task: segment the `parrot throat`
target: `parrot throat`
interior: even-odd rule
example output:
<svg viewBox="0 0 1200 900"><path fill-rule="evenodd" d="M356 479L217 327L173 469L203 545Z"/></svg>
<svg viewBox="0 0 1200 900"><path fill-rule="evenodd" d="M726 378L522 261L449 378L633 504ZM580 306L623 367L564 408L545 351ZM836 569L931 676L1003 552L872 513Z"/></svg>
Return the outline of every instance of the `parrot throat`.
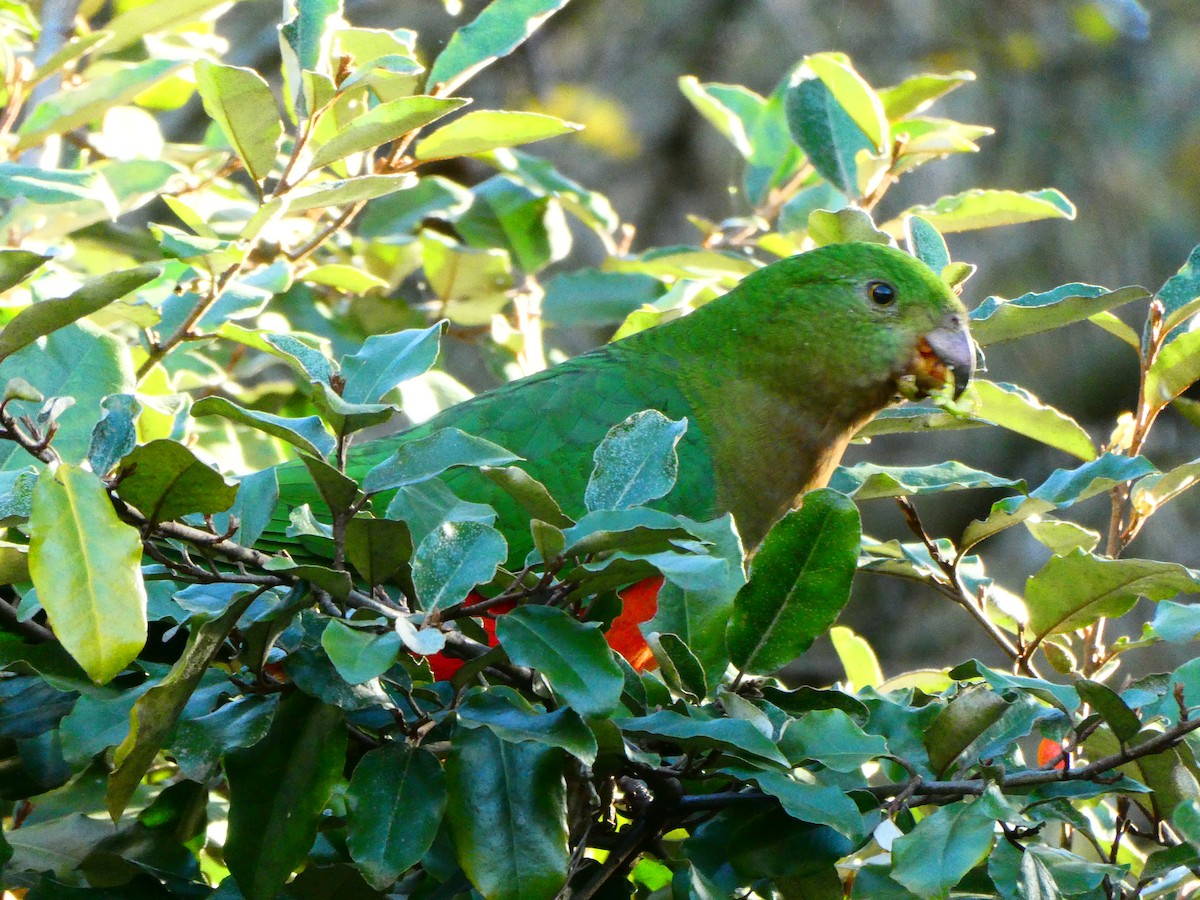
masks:
<svg viewBox="0 0 1200 900"><path fill-rule="evenodd" d="M732 512L747 550L757 546L775 522L797 505L804 492L827 485L853 435L875 411L855 416L837 407L821 409L810 402L780 396L749 380L733 380L718 386L704 386L693 392L685 385L697 422L710 444L719 506Z"/></svg>
<svg viewBox="0 0 1200 900"><path fill-rule="evenodd" d="M843 372L841 381L820 367L817 354L791 354L786 362L762 358L771 354L748 352L738 336L713 329L660 329L659 338L674 338L666 349L675 365L674 380L686 399L694 424L706 439L716 488L717 509L732 512L747 550L755 548L775 522L796 506L804 492L827 485L854 433L894 397L894 378L879 379ZM697 321L706 307L687 317Z"/></svg>

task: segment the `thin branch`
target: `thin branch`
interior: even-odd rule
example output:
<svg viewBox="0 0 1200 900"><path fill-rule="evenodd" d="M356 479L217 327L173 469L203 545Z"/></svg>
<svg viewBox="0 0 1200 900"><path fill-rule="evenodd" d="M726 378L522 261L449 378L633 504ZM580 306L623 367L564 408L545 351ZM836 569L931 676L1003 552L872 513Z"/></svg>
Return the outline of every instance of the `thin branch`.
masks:
<svg viewBox="0 0 1200 900"><path fill-rule="evenodd" d="M8 630L17 632L28 638L41 642L50 642L57 641L54 633L49 629L31 620L22 621L18 616L16 609L5 600L0 599L0 624L6 625Z"/></svg>
<svg viewBox="0 0 1200 900"><path fill-rule="evenodd" d="M981 598L977 601L966 588L957 569L958 560L947 559L935 542L925 530L914 505L908 497L897 497L897 501L912 532L920 539L933 561L937 564L945 579L943 594L967 610L989 636L1010 658L1021 672L1034 677L1040 677L1030 662L1027 653L1018 648L998 626L988 616Z"/></svg>

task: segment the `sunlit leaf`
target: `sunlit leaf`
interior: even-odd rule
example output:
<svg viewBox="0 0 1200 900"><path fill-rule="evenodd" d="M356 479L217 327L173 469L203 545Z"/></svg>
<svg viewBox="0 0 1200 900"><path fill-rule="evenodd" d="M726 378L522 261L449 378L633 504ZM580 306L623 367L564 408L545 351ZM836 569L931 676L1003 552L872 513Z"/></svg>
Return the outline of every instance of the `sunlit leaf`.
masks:
<svg viewBox="0 0 1200 900"><path fill-rule="evenodd" d="M44 469L34 490L30 524L29 570L41 603L60 642L96 683L107 683L141 651L147 635L146 593L140 568L142 549L139 532L119 519L99 477L85 470L64 464L55 471Z"/></svg>
<svg viewBox="0 0 1200 900"><path fill-rule="evenodd" d="M552 15L565 6L568 0L495 0L486 6L473 21L457 30L432 65L427 80L429 89L436 88L441 96L449 94L487 65L509 54L522 44Z"/></svg>

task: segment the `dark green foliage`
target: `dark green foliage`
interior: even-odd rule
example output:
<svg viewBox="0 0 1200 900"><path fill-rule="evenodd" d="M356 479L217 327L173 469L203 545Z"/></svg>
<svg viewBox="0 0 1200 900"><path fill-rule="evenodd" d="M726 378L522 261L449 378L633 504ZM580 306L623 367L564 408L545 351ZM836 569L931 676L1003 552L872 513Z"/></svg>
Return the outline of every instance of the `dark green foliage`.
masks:
<svg viewBox="0 0 1200 900"><path fill-rule="evenodd" d="M1121 394L1134 406L1104 442L1022 386L981 380L961 399L888 409L863 435L1005 428L1043 446L1019 478L951 460L844 467L769 533L748 565L731 516L696 522L658 503L679 488L711 501L714 485L684 447L697 428L610 380L586 404L546 378L506 392L472 428L451 412L396 451L351 450L357 432L422 420L466 397L454 351L507 376L535 373L590 326L628 335L702 306L772 259L843 241L900 243L958 288L974 268L952 258L945 234L1075 216L1060 192L971 189L878 216L894 180L942 156L973 152L991 129L925 114L971 73L922 74L877 91L838 52L808 55L767 94L683 77L681 92L743 160L736 219L698 225L696 246L630 248L609 200L516 147L577 130L551 114L470 108L470 79L521 44L567 0L494 0L441 47L408 31L352 28L338 0L297 0L282 25L283 80L222 63L203 34L213 0L159 0L104 16L33 65L54 27L19 2L4 8L14 65L5 79L0 219L10 246L0 252L0 884L29 898L555 897L566 885L581 897L1124 897L1194 891L1200 869L1199 664L1128 680L1125 655L1160 643L1185 648L1200 635L1200 572L1175 562L1122 557L1148 520L1195 484L1200 468L1147 441L1158 416L1173 405L1196 420L1184 392L1200 377L1197 252L1157 292L1074 283L977 304L970 321L978 344L997 344L1090 321L1137 353L1141 379ZM969 615L997 649L988 662L947 660L885 680L869 644L836 623L857 570L920 583L954 615ZM544 418L547 446L602 420L607 439L554 461L567 472L537 481L499 438L511 416ZM919 516L929 494L1003 490L960 534L930 535ZM833 688L796 687L771 676L829 633L847 677ZM158 116L199 94L212 125L201 143L163 143ZM906 529L863 535L859 504L899 501ZM621 617L639 601L623 589L661 575L656 612L639 630ZM1034 548L1019 571L993 572L1001 532ZM1076 506L1103 494L1113 512L1103 533ZM75 74L26 110L31 90L67 66ZM580 234L604 249L602 262L577 254ZM1144 316L1134 328L1111 312L1124 307Z"/></svg>

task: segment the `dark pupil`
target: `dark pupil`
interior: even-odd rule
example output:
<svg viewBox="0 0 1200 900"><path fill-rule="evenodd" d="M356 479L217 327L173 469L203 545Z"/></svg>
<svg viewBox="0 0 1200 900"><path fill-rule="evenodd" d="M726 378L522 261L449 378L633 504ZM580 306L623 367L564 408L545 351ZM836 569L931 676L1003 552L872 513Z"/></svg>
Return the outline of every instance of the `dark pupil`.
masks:
<svg viewBox="0 0 1200 900"><path fill-rule="evenodd" d="M896 298L896 291L891 285L881 282L873 282L869 288L870 299L874 302L881 305L886 305L892 303Z"/></svg>

